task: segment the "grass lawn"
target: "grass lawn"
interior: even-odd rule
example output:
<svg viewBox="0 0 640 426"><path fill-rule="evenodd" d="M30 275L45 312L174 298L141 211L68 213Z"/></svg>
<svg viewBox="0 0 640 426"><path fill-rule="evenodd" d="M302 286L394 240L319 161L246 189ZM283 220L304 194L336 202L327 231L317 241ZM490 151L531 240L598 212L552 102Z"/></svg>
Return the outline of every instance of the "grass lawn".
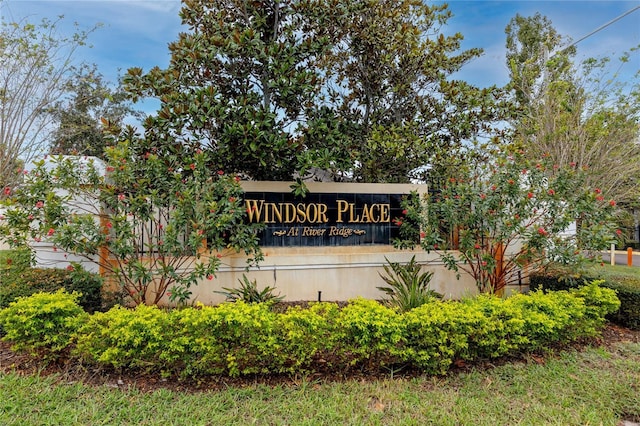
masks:
<svg viewBox="0 0 640 426"><path fill-rule="evenodd" d="M366 381L354 380L337 383L323 383L303 378L293 384L272 386L256 384L198 393L183 393L163 389L147 392L125 387L91 386L75 382L67 382L59 377L21 376L15 373L0 373L0 425L235 425L259 424L288 425L601 425L618 425L623 420L640 421L640 343L624 342L602 347L593 347L580 351L566 351L537 363L533 357L526 363L517 362L490 368L476 369L443 377L428 377Z"/></svg>

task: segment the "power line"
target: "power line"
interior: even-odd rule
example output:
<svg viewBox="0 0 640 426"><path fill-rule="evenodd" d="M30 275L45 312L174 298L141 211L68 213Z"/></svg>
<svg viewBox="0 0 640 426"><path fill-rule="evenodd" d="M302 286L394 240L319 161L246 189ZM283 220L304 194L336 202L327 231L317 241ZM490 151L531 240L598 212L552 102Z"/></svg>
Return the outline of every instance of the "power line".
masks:
<svg viewBox="0 0 640 426"><path fill-rule="evenodd" d="M640 9L640 6L637 6L615 18L608 22L602 25L576 41L573 42L558 51L558 53L562 52L567 49L575 45L596 33L616 22L626 16L630 14L636 10Z"/></svg>

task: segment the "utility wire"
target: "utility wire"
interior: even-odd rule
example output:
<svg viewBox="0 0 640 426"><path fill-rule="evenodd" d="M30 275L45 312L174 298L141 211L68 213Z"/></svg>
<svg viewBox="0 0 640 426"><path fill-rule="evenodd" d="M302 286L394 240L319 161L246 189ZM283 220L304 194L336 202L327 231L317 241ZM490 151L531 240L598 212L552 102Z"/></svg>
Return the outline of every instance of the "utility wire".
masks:
<svg viewBox="0 0 640 426"><path fill-rule="evenodd" d="M637 6L615 18L608 22L602 25L576 41L573 42L558 51L557 53L560 53L584 40L589 37L607 27L621 19L626 16L639 9L640 9L640 6Z"/></svg>

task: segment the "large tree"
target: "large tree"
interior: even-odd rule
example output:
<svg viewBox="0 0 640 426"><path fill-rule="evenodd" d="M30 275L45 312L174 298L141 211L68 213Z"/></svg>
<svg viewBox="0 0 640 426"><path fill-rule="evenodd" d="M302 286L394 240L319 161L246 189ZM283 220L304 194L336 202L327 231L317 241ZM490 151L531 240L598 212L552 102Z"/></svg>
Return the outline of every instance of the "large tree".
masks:
<svg viewBox="0 0 640 426"><path fill-rule="evenodd" d="M239 173L255 179L291 179L297 167L297 153L304 148L296 130L301 123L305 123L316 107L314 100L321 89L321 76L315 62L330 44L326 24L336 2L332 0L270 0L249 2L241 0L186 0L180 13L183 23L189 30L180 34L178 40L170 44L171 60L167 70L155 68L145 74L138 68L131 68L125 77L128 90L135 96L149 96L159 98L162 104L158 114L145 122L146 134L166 144L201 145L210 151L216 168Z"/></svg>
<svg viewBox="0 0 640 426"><path fill-rule="evenodd" d="M460 151L464 141L495 133L490 124L501 116L500 92L497 88L479 89L451 78L452 74L482 52L477 49L459 52L461 35L446 37L439 30L451 15L445 6L428 6L417 0L390 1L372 0L272 0L249 2L237 0L185 1L181 13L182 21L189 29L169 46L172 56L168 69L155 68L146 73L138 68L131 68L125 77L126 87L135 97L156 97L162 101L160 111L145 122L147 135L165 145L201 145L210 150L215 167L239 173L251 178L285 180L314 169L328 171L332 178L348 177L353 180L397 182L410 180L412 171L427 164L446 163Z"/></svg>
<svg viewBox="0 0 640 426"><path fill-rule="evenodd" d="M444 36L442 28L452 16L446 5L429 5L419 0L360 0L351 4L341 40L327 56L328 71L331 78L328 92L340 119L352 129L351 147L354 153L354 178L363 181L404 182L420 176L415 170L427 170L423 167L428 164L432 173L455 160L464 142L479 137L496 135L496 128L491 126L502 116L501 92L496 88L479 89L452 77L463 66L482 54L482 49L461 50L462 33Z"/></svg>
<svg viewBox="0 0 640 426"><path fill-rule="evenodd" d="M109 85L98 71L95 65L83 65L73 70L73 76L66 84L69 95L54 104L49 110L55 121L55 128L50 137L50 145L49 152L53 154L71 154L103 157L105 148L111 142L103 130L104 124L111 126L120 126L127 116L141 117L140 113L135 112L132 108L126 94L120 86L114 88Z"/></svg>
<svg viewBox="0 0 640 426"><path fill-rule="evenodd" d="M78 48L85 43L87 32L79 31L70 36L61 35L58 28L61 17L57 20L43 20L37 25L24 20L17 22L0 21L0 186L12 185L17 177L16 170L22 162L27 162L46 151L48 141L46 133L54 118L45 112L65 95L73 64L74 56Z"/></svg>
<svg viewBox="0 0 640 426"><path fill-rule="evenodd" d="M531 17L515 16L507 27L507 62L511 75L510 87L518 108L512 122L516 132L516 142L533 158L546 154L558 167L575 166L589 169L587 184L600 189L619 201L633 202L640 194L640 86L637 74L629 81L621 81L617 70L612 70L610 58L588 59L579 64L574 63L576 49L568 39L561 36L546 17L537 14ZM638 56L638 51L633 49L621 57L620 66L632 66L631 58Z"/></svg>

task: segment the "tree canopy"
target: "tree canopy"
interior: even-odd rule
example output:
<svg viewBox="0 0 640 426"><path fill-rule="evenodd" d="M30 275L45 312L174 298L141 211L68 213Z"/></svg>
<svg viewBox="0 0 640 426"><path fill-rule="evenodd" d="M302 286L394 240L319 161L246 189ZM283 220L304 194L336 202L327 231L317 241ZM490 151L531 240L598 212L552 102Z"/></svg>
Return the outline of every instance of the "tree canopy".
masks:
<svg viewBox="0 0 640 426"><path fill-rule="evenodd" d="M48 140L46 136L54 118L45 112L65 95L73 66L73 60L79 47L84 46L88 32L78 31L71 36L65 36L59 33L58 25L61 18L55 20L44 20L37 24L33 24L25 20L17 22L0 21L0 186L12 185L17 178L17 170L21 165L46 152Z"/></svg>
<svg viewBox="0 0 640 426"><path fill-rule="evenodd" d="M126 95L120 86L113 89L98 71L96 65L89 65L85 64L73 69L73 74L66 84L67 96L54 104L48 111L55 121L55 128L51 134L49 152L53 154L71 154L103 157L105 149L110 142L110 138L105 134L104 129L105 124L109 127L122 125L125 117L131 116L140 118L140 114L133 110Z"/></svg>
<svg viewBox="0 0 640 426"><path fill-rule="evenodd" d="M575 63L576 47L558 33L547 18L537 14L531 17L515 16L507 27L507 62L511 75L511 89L517 110L511 123L515 131L516 143L533 158L547 154L557 166L573 166L588 168L587 184L596 187L621 202L635 202L640 194L640 81L637 74L629 81L621 81L618 71L612 70L612 58L589 58L580 63ZM630 57L639 53L636 48L620 56L620 66L631 66Z"/></svg>
<svg viewBox="0 0 640 426"><path fill-rule="evenodd" d="M504 112L498 88L479 89L450 77L465 64L482 53L478 48L459 52L462 35L444 36L440 29L452 15L445 5L429 6L420 1L270 0L251 2L235 0L185 1L180 15L188 30L170 45L171 61L166 69L154 68L145 74L140 68L130 68L125 78L126 88L135 97L156 97L162 102L159 112L145 121L146 136L166 145L186 145L209 149L214 167L255 179L289 180L316 168L327 171L335 180L346 177L358 181L400 182L411 179L413 170L458 154L465 141L497 132L494 125Z"/></svg>

